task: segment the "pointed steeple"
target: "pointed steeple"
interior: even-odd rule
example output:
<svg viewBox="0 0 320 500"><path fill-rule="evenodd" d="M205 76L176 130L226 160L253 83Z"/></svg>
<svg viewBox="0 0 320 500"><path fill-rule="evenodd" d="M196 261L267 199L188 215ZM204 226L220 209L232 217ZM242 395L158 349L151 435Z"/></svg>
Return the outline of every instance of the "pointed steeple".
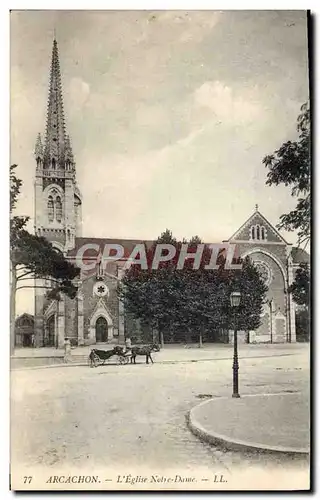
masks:
<svg viewBox="0 0 320 500"><path fill-rule="evenodd" d="M41 134L39 133L36 141L34 155L36 159L37 163L37 167L39 168L42 166L43 162L43 146L41 138Z"/></svg>
<svg viewBox="0 0 320 500"><path fill-rule="evenodd" d="M47 114L46 135L44 149L44 160L43 164L44 168L56 168L65 169L66 165L66 149L71 150L70 141L67 141L65 126L63 105L61 77L57 42L54 38L52 52L51 70L50 74L48 103ZM69 151L67 156L71 156Z"/></svg>
<svg viewBox="0 0 320 500"><path fill-rule="evenodd" d="M69 135L66 135L65 146L65 156L66 168L72 168L73 165L74 167L74 157L73 155L71 143Z"/></svg>

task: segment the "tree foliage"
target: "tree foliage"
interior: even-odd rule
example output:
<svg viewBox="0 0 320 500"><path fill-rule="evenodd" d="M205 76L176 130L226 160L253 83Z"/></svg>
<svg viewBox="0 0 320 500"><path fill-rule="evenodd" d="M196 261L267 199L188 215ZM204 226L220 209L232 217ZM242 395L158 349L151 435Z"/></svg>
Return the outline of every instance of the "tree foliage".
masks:
<svg viewBox="0 0 320 500"><path fill-rule="evenodd" d="M294 282L289 289L289 292L292 293L293 299L297 304L308 307L310 300L310 271L308 263L301 263L299 268L297 269Z"/></svg>
<svg viewBox="0 0 320 500"><path fill-rule="evenodd" d="M301 310L296 312L296 334L297 342L308 342L310 339L310 316L308 311L306 310Z"/></svg>
<svg viewBox="0 0 320 500"><path fill-rule="evenodd" d="M124 301L126 309L136 318L156 328L161 332L183 330L186 335L186 341L193 335L201 336L205 333L214 330L234 328L234 317L230 304L230 294L236 288L242 293L242 305L237 314L237 327L246 331L259 327L262 302L267 288L261 279L259 273L249 259L245 260L241 271L225 270L225 257L222 252L218 258L219 269L215 270L204 269L210 260L211 252L207 246L204 247L199 269L193 269L193 258L186 260L183 269L177 269L177 265L182 243L176 240L167 229L157 240L150 250L146 250L148 265L148 270L142 270L137 264L127 270L120 286L120 297ZM177 251L175 256L171 261L161 262L157 270L151 268L151 264L157 243L169 243L175 246ZM196 253L197 245L202 242L199 237L194 237L189 242L188 253Z"/></svg>
<svg viewBox="0 0 320 500"><path fill-rule="evenodd" d="M51 278L56 287L62 292L73 298L76 293L76 288L71 281L79 275L79 269L65 259L64 255L58 250L54 248L50 242L41 236L31 234L24 228L29 217L24 217L13 215L13 212L16 206L22 183L21 180L16 177L15 172L17 165L10 166L10 231L10 254L12 270L15 271L15 278L16 282L33 278ZM23 284L17 288L23 288Z"/></svg>
<svg viewBox="0 0 320 500"><path fill-rule="evenodd" d="M301 108L301 112L298 117L297 122L297 128L298 138L294 141L287 141L277 150L273 154L265 156L263 160L264 165L269 169L266 184L270 186L275 185L283 184L291 187L291 195L298 198L296 208L287 214L283 214L280 218L280 222L277 227L289 231L298 231L298 244L307 243L310 238L310 219L311 201L310 197L311 167L310 121L310 114L309 103L304 103Z"/></svg>

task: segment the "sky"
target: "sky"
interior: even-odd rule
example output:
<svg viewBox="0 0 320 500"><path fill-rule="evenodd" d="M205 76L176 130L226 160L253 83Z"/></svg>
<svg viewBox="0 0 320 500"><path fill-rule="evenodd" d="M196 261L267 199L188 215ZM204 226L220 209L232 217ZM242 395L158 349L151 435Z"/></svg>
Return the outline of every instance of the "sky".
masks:
<svg viewBox="0 0 320 500"><path fill-rule="evenodd" d="M285 140L296 138L296 120L301 106L308 98L308 66L306 13L302 11L13 11L11 17L11 161L19 165L17 174L24 181L18 212L32 216L34 207L33 186L35 172L34 147L38 132L44 133L52 45L55 32L59 48L66 126L71 139L76 162L78 184L83 196L83 236L92 237L154 239L168 227L177 238L199 235L206 242L217 242L229 238L254 211L255 203L272 224L277 224L280 215L294 208L296 200L291 197L290 188L265 186L267 170L262 163L263 157L277 149ZM296 243L295 234L282 232L289 242Z"/></svg>

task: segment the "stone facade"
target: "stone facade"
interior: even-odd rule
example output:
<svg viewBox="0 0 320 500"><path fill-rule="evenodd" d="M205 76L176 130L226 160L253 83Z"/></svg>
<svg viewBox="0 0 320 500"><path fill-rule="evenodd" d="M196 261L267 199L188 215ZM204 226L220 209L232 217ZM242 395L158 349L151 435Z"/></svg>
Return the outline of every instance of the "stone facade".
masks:
<svg viewBox="0 0 320 500"><path fill-rule="evenodd" d="M268 289L266 299L261 316L261 324L257 331L249 331L249 342L265 342L276 343L296 341L295 326L295 309L291 295L287 291L293 281L295 264L292 255L292 245L286 242L279 233L259 211L257 206L255 211L243 225L228 241L237 245L242 258L249 256L264 276Z"/></svg>

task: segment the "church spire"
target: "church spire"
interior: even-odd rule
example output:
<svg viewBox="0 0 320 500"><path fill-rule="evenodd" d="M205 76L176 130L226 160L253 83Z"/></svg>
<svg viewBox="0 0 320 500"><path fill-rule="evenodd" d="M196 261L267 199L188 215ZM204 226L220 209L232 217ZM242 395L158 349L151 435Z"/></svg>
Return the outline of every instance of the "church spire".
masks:
<svg viewBox="0 0 320 500"><path fill-rule="evenodd" d="M37 166L39 169L42 165L43 161L43 146L41 138L41 134L39 132L36 142L34 154L37 162Z"/></svg>
<svg viewBox="0 0 320 500"><path fill-rule="evenodd" d="M67 161L69 168L74 166L70 142L67 138L66 134L64 116L61 79L58 49L56 38L53 42L50 77L47 115L46 134L44 148L44 155L43 164L44 168L58 168L65 169ZM70 159L72 159L72 163L70 165Z"/></svg>

